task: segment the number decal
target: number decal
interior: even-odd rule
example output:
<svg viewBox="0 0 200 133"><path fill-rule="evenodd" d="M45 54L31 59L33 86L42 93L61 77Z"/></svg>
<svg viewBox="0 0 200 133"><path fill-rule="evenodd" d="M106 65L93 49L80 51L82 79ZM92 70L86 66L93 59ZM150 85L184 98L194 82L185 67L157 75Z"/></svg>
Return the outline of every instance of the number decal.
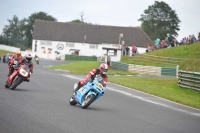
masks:
<svg viewBox="0 0 200 133"><path fill-rule="evenodd" d="M97 86L97 87L99 90L103 90L103 88L102 84L98 83Z"/></svg>
<svg viewBox="0 0 200 133"><path fill-rule="evenodd" d="M22 72L25 76L26 72L26 71L22 71Z"/></svg>

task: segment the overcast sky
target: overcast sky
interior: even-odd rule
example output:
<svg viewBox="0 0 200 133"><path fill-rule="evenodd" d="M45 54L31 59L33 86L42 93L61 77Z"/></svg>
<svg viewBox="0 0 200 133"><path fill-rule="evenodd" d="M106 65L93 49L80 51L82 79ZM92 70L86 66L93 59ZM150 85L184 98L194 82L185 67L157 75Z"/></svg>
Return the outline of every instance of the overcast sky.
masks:
<svg viewBox="0 0 200 133"><path fill-rule="evenodd" d="M7 19L12 19L15 14L20 20L24 18L28 18L31 14L42 11L51 15L56 18L58 22L66 22L81 18L80 14L83 12L84 14L84 21L89 22L94 24L105 25L120 26L127 27L132 26L132 27L141 25L141 22L137 20L139 19L141 14L143 14L145 9L147 9L149 5L153 5L155 0L123 0L119 1L115 0L0 0L0 35L4 26L9 24ZM178 16L181 21L179 34L178 39L179 40L184 37L188 37L188 35L194 34L196 37L200 31L200 0L162 0L165 2L174 10L175 10Z"/></svg>

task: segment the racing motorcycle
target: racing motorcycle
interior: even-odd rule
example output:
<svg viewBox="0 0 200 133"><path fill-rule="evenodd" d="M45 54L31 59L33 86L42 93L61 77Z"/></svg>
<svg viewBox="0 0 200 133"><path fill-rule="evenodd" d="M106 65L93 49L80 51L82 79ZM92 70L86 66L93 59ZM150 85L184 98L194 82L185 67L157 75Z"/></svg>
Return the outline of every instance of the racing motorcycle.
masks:
<svg viewBox="0 0 200 133"><path fill-rule="evenodd" d="M96 76L93 81L90 80L87 84L82 87L76 92L75 96L72 95L69 100L69 103L74 106L77 104L81 105L83 110L90 106L89 105L99 98L99 97L104 95L104 92L106 88L104 87L103 86L103 79L100 75L96 75ZM78 83L74 84L74 89L76 88L78 84L76 84Z"/></svg>
<svg viewBox="0 0 200 133"><path fill-rule="evenodd" d="M6 83L5 87L7 88L11 88L9 89L13 90L18 86L24 81L28 78L30 77L31 73L28 65L27 64L23 64L17 69L16 67L13 73L9 76L6 82ZM28 80L27 81L28 83Z"/></svg>
<svg viewBox="0 0 200 133"><path fill-rule="evenodd" d="M37 57L35 57L35 60L38 65L39 63L39 58Z"/></svg>

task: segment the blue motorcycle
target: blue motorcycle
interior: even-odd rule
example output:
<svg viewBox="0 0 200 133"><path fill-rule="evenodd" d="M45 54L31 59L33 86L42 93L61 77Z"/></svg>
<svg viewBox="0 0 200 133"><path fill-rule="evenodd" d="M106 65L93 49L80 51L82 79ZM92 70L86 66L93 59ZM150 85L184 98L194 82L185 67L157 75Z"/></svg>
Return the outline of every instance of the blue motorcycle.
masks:
<svg viewBox="0 0 200 133"><path fill-rule="evenodd" d="M77 103L81 105L82 107L82 109L86 109L89 105L99 98L99 97L104 95L104 92L106 88L104 87L103 86L103 79L100 75L96 75L96 76L93 81L89 81L87 84L82 87L76 92L75 96L71 96L69 102L71 105L75 106ZM74 87L75 88L77 84L75 84Z"/></svg>

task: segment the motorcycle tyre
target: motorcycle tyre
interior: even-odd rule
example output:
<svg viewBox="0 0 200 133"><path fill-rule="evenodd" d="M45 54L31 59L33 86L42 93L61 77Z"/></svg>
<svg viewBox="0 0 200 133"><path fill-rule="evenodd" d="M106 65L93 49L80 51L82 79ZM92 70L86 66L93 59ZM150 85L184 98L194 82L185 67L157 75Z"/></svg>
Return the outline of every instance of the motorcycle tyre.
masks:
<svg viewBox="0 0 200 133"><path fill-rule="evenodd" d="M11 86L10 89L13 90L23 81L23 77L19 76L18 77Z"/></svg>
<svg viewBox="0 0 200 133"><path fill-rule="evenodd" d="M75 105L78 103L75 101L76 100L72 98L72 95L69 100L70 105L76 106Z"/></svg>
<svg viewBox="0 0 200 133"><path fill-rule="evenodd" d="M6 81L6 83L5 87L8 88L9 88L8 81Z"/></svg>
<svg viewBox="0 0 200 133"><path fill-rule="evenodd" d="M86 99L85 98L82 104L81 107L82 105L82 109L86 109L95 99L95 95L93 93L91 96L90 94L90 98L89 101L85 104L83 106L83 103L84 103Z"/></svg>

